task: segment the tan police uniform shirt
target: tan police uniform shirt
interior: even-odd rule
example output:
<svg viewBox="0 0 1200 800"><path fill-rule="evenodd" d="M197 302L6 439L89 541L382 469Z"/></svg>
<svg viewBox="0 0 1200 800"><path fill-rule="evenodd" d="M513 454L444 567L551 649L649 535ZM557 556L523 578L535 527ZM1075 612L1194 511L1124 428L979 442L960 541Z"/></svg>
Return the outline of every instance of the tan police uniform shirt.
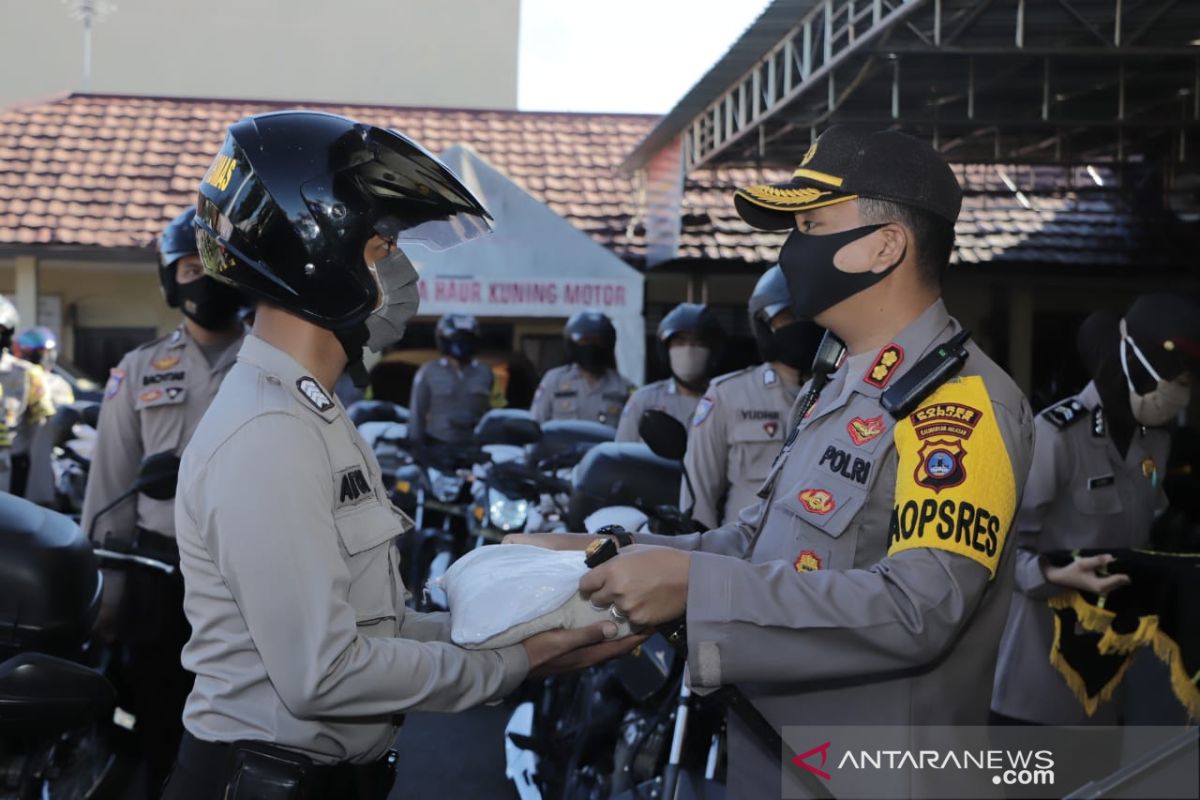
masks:
<svg viewBox="0 0 1200 800"><path fill-rule="evenodd" d="M5 351L0 356L0 464L0 491L9 491L11 483L11 456L29 453L35 433L54 412L53 402L45 385L43 371L38 367Z"/></svg>
<svg viewBox="0 0 1200 800"><path fill-rule="evenodd" d="M1058 725L1117 724L1121 704L1115 700L1101 705L1090 718L1049 659L1054 639L1053 615L1046 602L1049 597L1070 591L1046 582L1039 553L1087 548L1142 548L1148 544L1152 522L1168 505L1162 485L1169 453L1170 435L1164 429L1139 429L1123 458L1109 436L1098 389L1090 382L1080 394L1042 412L1037 418L1034 457L1014 529L1016 542L1016 582L997 666L992 709L1008 716L1037 723Z"/></svg>
<svg viewBox="0 0 1200 800"><path fill-rule="evenodd" d="M98 512L130 488L145 457L164 452L182 454L224 378L233 365L242 340L233 341L212 365L182 324L168 335L130 351L110 373L102 404L81 519L83 530L89 532ZM101 544L108 533L127 538L138 528L166 536L175 536L173 500L156 500L139 494L100 517L92 538Z"/></svg>
<svg viewBox="0 0 1200 800"><path fill-rule="evenodd" d="M615 438L616 442L642 442L638 429L643 413L648 410L660 410L670 415L687 428L701 397L685 393L674 378L668 378L642 387L634 392L625 405L620 417Z"/></svg>
<svg viewBox="0 0 1200 800"><path fill-rule="evenodd" d="M441 442L458 444L472 442L474 426L490 407L494 376L490 367L476 359L461 369L445 357L423 364L414 379L409 408L408 434L411 440L419 442L427 436Z"/></svg>
<svg viewBox="0 0 1200 800"><path fill-rule="evenodd" d="M177 537L186 589L184 607L193 632L182 654L183 665L197 676L183 714L186 729L205 741L260 740L293 749L321 763L374 761L386 753L396 734L395 715L411 710L456 711L505 696L527 675L528 663L522 644L496 651L467 651L448 642L448 615L408 612L395 539L412 523L389 503L376 457L348 419L341 404L290 356L252 334L184 454L176 506Z"/></svg>
<svg viewBox="0 0 1200 800"><path fill-rule="evenodd" d="M844 362L807 419L798 421L798 437L782 451L763 488L769 498L746 510L737 523L680 538L637 534L637 541L692 549L687 614L691 683L701 691L736 683L772 725L878 724L883 725L983 724L987 722L993 669L1012 587L1012 548L1005 545L1032 454L1032 417L1023 395L1010 378L972 343L962 372L926 398L912 414L895 421L880 405L881 394L923 356L961 330L939 299L879 352L860 354ZM765 753L740 722L730 719L729 796L781 797L780 753ZM915 785L906 794L921 796Z"/></svg>
<svg viewBox="0 0 1200 800"><path fill-rule="evenodd" d="M800 387L787 386L770 364L763 364L715 378L710 384L691 421L685 465L695 493L692 516L707 529L737 521L740 510L758 502L757 494L786 438L790 411ZM694 500L685 482L681 489L680 505L686 509Z"/></svg>
<svg viewBox="0 0 1200 800"><path fill-rule="evenodd" d="M45 505L53 505L56 499L55 475L52 463L56 431L52 425L38 425L33 434L29 451L30 464L25 496L30 501ZM71 386L64 378L41 365L33 365L43 381L46 392L55 411L62 407L72 404L75 400Z"/></svg>
<svg viewBox="0 0 1200 800"><path fill-rule="evenodd" d="M532 415L540 422L552 420L578 420L595 421L617 428L622 410L634 389L634 385L610 367L600 379L594 379L574 363L550 369L544 376L534 396L531 406Z"/></svg>

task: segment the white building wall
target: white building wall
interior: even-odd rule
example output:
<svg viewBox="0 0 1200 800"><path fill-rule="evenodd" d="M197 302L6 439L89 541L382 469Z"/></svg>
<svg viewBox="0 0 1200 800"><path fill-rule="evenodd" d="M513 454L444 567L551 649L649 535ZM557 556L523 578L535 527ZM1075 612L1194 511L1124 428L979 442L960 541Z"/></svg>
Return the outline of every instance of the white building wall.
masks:
<svg viewBox="0 0 1200 800"><path fill-rule="evenodd" d="M91 92L102 93L320 101L398 105L513 109L517 100L517 49L520 0L205 0L108 0L118 10L94 25ZM61 0L0 0L0 106L82 89L82 25Z"/></svg>

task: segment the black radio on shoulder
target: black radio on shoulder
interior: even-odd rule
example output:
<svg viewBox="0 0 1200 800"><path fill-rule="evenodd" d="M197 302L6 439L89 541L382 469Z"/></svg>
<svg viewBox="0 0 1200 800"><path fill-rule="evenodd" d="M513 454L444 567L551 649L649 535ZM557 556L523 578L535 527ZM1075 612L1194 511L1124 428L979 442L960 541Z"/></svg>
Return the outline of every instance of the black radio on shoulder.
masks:
<svg viewBox="0 0 1200 800"><path fill-rule="evenodd" d="M898 420L911 413L925 399L960 370L969 356L964 345L970 337L970 332L964 329L917 362L911 369L881 395L881 405L893 418Z"/></svg>

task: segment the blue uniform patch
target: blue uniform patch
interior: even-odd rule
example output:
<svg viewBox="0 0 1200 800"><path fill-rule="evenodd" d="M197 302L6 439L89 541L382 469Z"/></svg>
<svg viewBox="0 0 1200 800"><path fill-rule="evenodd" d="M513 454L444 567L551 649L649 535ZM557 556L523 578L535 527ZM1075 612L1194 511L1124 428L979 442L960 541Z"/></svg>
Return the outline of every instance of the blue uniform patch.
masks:
<svg viewBox="0 0 1200 800"><path fill-rule="evenodd" d="M697 406L692 421L692 425L696 427L700 426L706 420L715 404L713 400L707 397L702 397Z"/></svg>
<svg viewBox="0 0 1200 800"><path fill-rule="evenodd" d="M110 399L116 395L125 376L124 370L117 368L112 368L104 391L104 399Z"/></svg>

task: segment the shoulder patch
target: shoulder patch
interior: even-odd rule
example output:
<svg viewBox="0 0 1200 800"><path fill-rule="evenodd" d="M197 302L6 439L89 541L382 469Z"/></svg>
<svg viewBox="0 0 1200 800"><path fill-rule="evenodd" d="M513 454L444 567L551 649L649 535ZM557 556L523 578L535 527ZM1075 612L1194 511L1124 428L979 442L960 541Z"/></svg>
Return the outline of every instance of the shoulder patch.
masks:
<svg viewBox="0 0 1200 800"><path fill-rule="evenodd" d="M1055 428L1063 429L1080 420L1084 417L1086 409L1077 399L1072 398L1049 408L1041 413Z"/></svg>
<svg viewBox="0 0 1200 800"><path fill-rule="evenodd" d="M321 412L325 412L335 407L333 402L314 378L306 376L297 380L296 385L302 394L315 409Z"/></svg>
<svg viewBox="0 0 1200 800"><path fill-rule="evenodd" d="M104 391L104 399L110 399L117 394L126 375L125 370L118 368L112 368Z"/></svg>
<svg viewBox="0 0 1200 800"><path fill-rule="evenodd" d="M763 373L763 385L768 386L774 385L779 382L777 371L772 368L766 368Z"/></svg>
<svg viewBox="0 0 1200 800"><path fill-rule="evenodd" d="M710 414L715 404L715 403L709 396L704 396L698 403L692 419L692 426L697 427L703 424Z"/></svg>
<svg viewBox="0 0 1200 800"><path fill-rule="evenodd" d="M979 376L969 376L940 387L911 414L896 423L894 433L898 460L893 514L890 527L888 555L919 548L941 549L976 561L994 577L1016 509L1016 486L1009 454L1001 434L985 384Z"/></svg>

